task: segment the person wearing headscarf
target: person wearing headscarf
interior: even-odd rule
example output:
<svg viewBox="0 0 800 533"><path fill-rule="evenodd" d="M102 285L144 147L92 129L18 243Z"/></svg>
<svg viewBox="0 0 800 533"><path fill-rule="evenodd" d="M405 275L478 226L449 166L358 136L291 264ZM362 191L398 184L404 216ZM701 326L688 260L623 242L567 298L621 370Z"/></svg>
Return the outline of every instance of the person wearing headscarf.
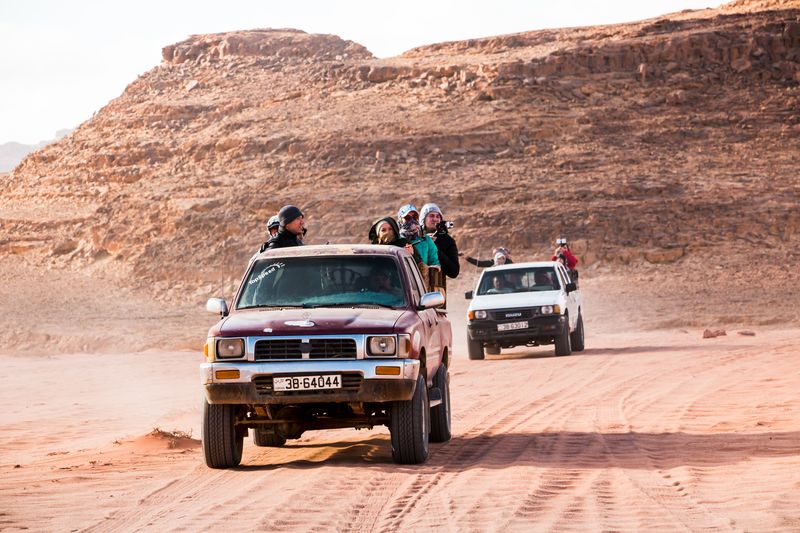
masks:
<svg viewBox="0 0 800 533"><path fill-rule="evenodd" d="M465 257L468 262L482 268L507 264L512 264L513 262L511 259L509 250L504 247L497 247L492 252L492 259L483 260L478 258L474 258L470 256Z"/></svg>

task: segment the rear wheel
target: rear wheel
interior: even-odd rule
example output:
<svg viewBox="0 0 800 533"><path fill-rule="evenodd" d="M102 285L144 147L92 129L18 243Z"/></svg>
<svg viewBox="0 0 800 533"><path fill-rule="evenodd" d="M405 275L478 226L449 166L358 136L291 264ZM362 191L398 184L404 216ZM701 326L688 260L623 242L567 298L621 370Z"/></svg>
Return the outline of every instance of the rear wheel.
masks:
<svg viewBox="0 0 800 533"><path fill-rule="evenodd" d="M280 447L284 445L286 441L285 438L275 433L274 429L263 427L256 427L258 428L253 428L251 432L253 444L259 447Z"/></svg>
<svg viewBox="0 0 800 533"><path fill-rule="evenodd" d="M569 327L569 320L568 315L564 315L564 322L562 332L555 338L555 356L566 356L571 354L570 334Z"/></svg>
<svg viewBox="0 0 800 533"><path fill-rule="evenodd" d="M404 464L417 464L422 463L427 459L430 430L430 411L425 377L421 374L417 378L416 387L412 399L404 401L396 401L392 403L390 419L390 431L393 460L397 463Z"/></svg>
<svg viewBox="0 0 800 533"><path fill-rule="evenodd" d="M584 329L582 315L579 311L578 319L576 326L575 331L570 334L570 342L572 351L579 352L584 350Z"/></svg>
<svg viewBox="0 0 800 533"><path fill-rule="evenodd" d="M238 430L235 424L238 406L229 404L210 404L204 400L204 405L202 423L202 444L206 465L212 468L227 468L234 467L240 464L243 449L244 431Z"/></svg>
<svg viewBox="0 0 800 533"><path fill-rule="evenodd" d="M470 360L483 360L485 357L484 352L484 348L482 342L473 340L468 337L467 339L468 355Z"/></svg>
<svg viewBox="0 0 800 533"><path fill-rule="evenodd" d="M442 362L434 379L433 386L438 388L441 393L441 403L434 407L430 408L430 418L431 422L430 441L435 442L445 442L451 439L451 410L449 384L449 369Z"/></svg>

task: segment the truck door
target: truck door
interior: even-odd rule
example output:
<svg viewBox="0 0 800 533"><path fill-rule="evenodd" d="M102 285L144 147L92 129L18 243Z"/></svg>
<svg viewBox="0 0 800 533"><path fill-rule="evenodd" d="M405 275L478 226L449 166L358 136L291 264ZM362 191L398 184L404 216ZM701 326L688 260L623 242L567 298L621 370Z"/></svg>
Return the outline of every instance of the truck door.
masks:
<svg viewBox="0 0 800 533"><path fill-rule="evenodd" d="M439 322L441 319L435 309L425 309L416 311L421 320L422 320L426 335L426 339L423 339L426 349L427 367L429 376L433 376L438 369L441 358L443 340L440 333ZM412 281L412 292L418 293L421 297L425 292L425 286L423 282L418 268L412 258L406 257L404 259ZM419 300L415 303L419 304Z"/></svg>
<svg viewBox="0 0 800 533"><path fill-rule="evenodd" d="M567 309L569 313L570 326L570 330L573 330L577 326L578 306L577 296L575 291L566 294L566 284L572 280L562 265L558 265L557 270L561 284L566 295Z"/></svg>

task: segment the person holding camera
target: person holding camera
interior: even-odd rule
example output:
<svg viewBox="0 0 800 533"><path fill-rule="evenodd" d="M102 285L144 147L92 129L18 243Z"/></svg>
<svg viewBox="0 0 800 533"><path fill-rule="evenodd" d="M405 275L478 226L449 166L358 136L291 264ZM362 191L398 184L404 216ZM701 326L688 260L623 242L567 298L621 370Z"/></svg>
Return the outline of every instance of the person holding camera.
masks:
<svg viewBox="0 0 800 533"><path fill-rule="evenodd" d="M571 252L566 238L558 238L556 241L556 248L551 259L552 261L556 261L561 258L558 256L563 256L563 259L568 270L574 271L578 261L577 257Z"/></svg>
<svg viewBox="0 0 800 533"><path fill-rule="evenodd" d="M446 276L454 279L459 275L460 269L457 244L453 237L450 235L448 230L453 227L451 222L445 221L441 210L437 204L433 203L427 203L422 208L420 212L420 216L423 222L423 230L425 234L431 237L435 244L438 252L438 256L443 276L441 278L442 288L446 290Z"/></svg>

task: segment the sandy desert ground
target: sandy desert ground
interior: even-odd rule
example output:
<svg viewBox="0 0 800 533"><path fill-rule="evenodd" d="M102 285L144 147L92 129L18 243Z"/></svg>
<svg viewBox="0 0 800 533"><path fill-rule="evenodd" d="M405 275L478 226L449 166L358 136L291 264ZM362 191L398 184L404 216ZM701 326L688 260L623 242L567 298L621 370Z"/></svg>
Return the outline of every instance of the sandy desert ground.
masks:
<svg viewBox="0 0 800 533"><path fill-rule="evenodd" d="M752 327L753 337L729 328L726 336L703 340L701 328L632 330L612 317L602 278L584 285L589 317L586 352L558 359L548 347L509 350L483 361L470 361L461 349L452 366L453 440L433 447L430 459L422 466L397 466L391 460L387 429L310 432L282 449L257 448L247 442L241 468L215 472L204 465L199 444L199 355L196 351L3 356L0 401L6 408L0 420L0 531L264 530L283 531L600 531L683 530L783 531L800 529L800 362L797 357L800 330L769 326ZM457 338L463 333L463 303L451 311Z"/></svg>

